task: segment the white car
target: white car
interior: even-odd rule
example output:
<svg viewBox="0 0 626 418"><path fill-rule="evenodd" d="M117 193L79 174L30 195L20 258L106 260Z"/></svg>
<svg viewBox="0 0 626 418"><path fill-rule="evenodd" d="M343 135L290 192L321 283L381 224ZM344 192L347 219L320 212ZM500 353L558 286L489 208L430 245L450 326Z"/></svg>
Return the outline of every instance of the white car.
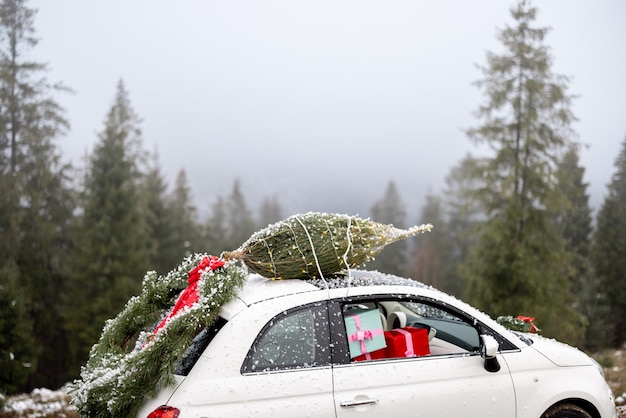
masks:
<svg viewBox="0 0 626 418"><path fill-rule="evenodd" d="M453 417L612 418L617 416L612 395L598 364L584 353L567 345L533 334L514 333L501 326L484 313L445 293L411 280L369 271L351 271L349 277L313 281L293 280L270 280L252 274L234 300L223 306L216 324L200 334L178 367L175 386L162 389L142 406L138 417L275 417ZM350 329L355 312L362 320L357 333ZM367 345L382 338L386 347L370 350ZM404 346L394 352L393 341L401 341Z"/></svg>

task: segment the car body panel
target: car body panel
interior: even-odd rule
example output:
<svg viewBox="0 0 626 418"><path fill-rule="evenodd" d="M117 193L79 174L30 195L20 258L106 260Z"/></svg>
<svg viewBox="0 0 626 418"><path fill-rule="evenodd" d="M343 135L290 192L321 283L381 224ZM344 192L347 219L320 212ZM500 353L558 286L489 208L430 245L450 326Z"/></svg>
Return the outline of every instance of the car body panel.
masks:
<svg viewBox="0 0 626 418"><path fill-rule="evenodd" d="M614 417L615 409L611 392L600 372L593 364L566 367L556 366L548 359L531 346L526 349L515 352L504 353L503 357L509 368L516 391L518 418L538 417L554 404L567 399L584 401L595 407L602 417ZM564 350L575 350L574 348L565 346Z"/></svg>
<svg viewBox="0 0 626 418"><path fill-rule="evenodd" d="M338 417L362 417L401 416L423 416L427 417L463 415L461 411L468 411L467 416L473 416L472 411L481 411L481 416L515 417L515 396L510 376L505 367L495 374L485 370L483 359L478 355L457 355L446 357L435 356L416 359L391 360L340 366L335 368L335 399ZM341 407L342 403L361 399L377 400L377 404L358 407Z"/></svg>
<svg viewBox="0 0 626 418"><path fill-rule="evenodd" d="M549 339L535 334L526 335L526 337L531 339L533 343L531 347L543 355L556 365L564 367L571 366L589 366L594 364L590 357L581 351L575 348L562 343L553 339Z"/></svg>
<svg viewBox="0 0 626 418"><path fill-rule="evenodd" d="M185 376L174 375L174 383L168 386L160 388L154 396L146 396L144 402L141 406L136 416L139 417L146 417L159 406L167 404L172 394L176 389L186 378Z"/></svg>
<svg viewBox="0 0 626 418"><path fill-rule="evenodd" d="M303 280L276 280L268 279L257 274L253 274L248 277L246 285L238 292L237 297L247 305L251 305L266 300L309 292L320 292L319 288Z"/></svg>

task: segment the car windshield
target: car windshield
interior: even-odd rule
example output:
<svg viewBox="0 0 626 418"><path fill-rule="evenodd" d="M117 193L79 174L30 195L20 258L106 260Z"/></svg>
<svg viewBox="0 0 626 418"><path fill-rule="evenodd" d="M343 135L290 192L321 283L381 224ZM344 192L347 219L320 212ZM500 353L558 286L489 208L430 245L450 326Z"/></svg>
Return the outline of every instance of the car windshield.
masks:
<svg viewBox="0 0 626 418"><path fill-rule="evenodd" d="M529 346L533 344L534 343L533 340L520 333L516 331L512 331L520 340Z"/></svg>

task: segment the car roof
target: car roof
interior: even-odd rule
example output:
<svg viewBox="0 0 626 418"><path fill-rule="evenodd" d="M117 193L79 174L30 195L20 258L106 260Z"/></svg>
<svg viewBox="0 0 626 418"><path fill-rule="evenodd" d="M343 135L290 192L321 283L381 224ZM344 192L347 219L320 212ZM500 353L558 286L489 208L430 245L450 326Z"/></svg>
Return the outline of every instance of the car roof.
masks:
<svg viewBox="0 0 626 418"><path fill-rule="evenodd" d="M435 289L417 281L375 271L359 270L351 270L341 275L320 279L295 279L275 280L266 278L257 274L249 274L243 287L237 292L237 299L223 306L222 311L223 316L228 319L247 306L267 300L301 293L321 291L329 289L355 288L369 286L407 286Z"/></svg>
<svg viewBox="0 0 626 418"><path fill-rule="evenodd" d="M430 286L418 281L389 274L376 271L366 270L351 270L344 275L321 279L315 279L308 281L312 284L321 289L336 289L354 287L379 286L407 286L432 289L437 290Z"/></svg>
<svg viewBox="0 0 626 418"><path fill-rule="evenodd" d="M436 290L430 286L414 280L375 271L361 270L350 270L344 274L326 278L276 280L268 279L257 274L249 275L243 288L239 291L238 296L247 306L268 299L300 293L320 290L370 286L407 286L425 288Z"/></svg>
<svg viewBox="0 0 626 418"><path fill-rule="evenodd" d="M243 287L238 291L237 296L242 302L248 306L262 301L279 297L301 293L319 290L316 286L307 281L295 279L283 280L274 280L266 278L258 274L250 274L247 279Z"/></svg>

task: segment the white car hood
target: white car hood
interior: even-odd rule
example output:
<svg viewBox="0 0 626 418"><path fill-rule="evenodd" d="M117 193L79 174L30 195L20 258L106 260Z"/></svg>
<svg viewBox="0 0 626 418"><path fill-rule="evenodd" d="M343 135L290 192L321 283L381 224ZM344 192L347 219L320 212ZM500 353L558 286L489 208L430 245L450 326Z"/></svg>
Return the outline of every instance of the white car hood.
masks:
<svg viewBox="0 0 626 418"><path fill-rule="evenodd" d="M576 366L592 365L594 364L592 360L588 355L576 348L563 343L534 334L524 334L527 338L533 341L533 343L530 348L534 349L543 355L556 365L561 367Z"/></svg>

